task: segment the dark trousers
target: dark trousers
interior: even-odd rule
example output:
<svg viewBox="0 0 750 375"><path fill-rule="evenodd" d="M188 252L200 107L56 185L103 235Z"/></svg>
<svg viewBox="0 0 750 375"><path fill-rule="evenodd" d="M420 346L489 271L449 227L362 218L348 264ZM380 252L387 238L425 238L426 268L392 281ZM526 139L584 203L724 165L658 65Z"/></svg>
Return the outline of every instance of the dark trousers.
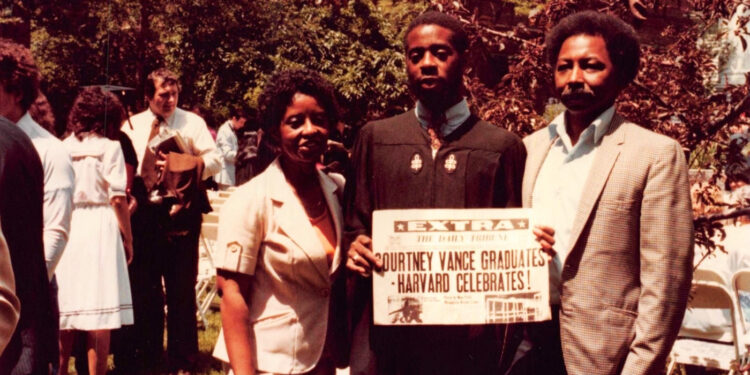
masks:
<svg viewBox="0 0 750 375"><path fill-rule="evenodd" d="M564 362L561 345L559 314L559 306L552 306L552 320L544 322L524 324L522 328L518 332L524 336L525 345L531 344L531 348L522 355L517 355L511 368L507 374L512 375L537 374L554 375L567 375Z"/></svg>
<svg viewBox="0 0 750 375"><path fill-rule="evenodd" d="M129 270L134 311L134 325L124 327L114 333L112 347L117 372L124 374L155 373L158 369L163 352L164 316L164 303L167 307L167 357L169 370L190 369L198 352L195 290L198 268L198 241L200 233L200 213L183 222L185 229L180 231L173 230L163 207L143 204L132 217L134 237L134 258Z"/></svg>
<svg viewBox="0 0 750 375"><path fill-rule="evenodd" d="M505 326L426 326L418 327L370 327L375 329L374 334L383 337L388 336L389 345L379 345L374 348L376 373L380 375L455 374L497 374L500 370L499 366L501 347L501 336ZM383 335L382 328L386 328L394 333Z"/></svg>
<svg viewBox="0 0 750 375"><path fill-rule="evenodd" d="M20 351L18 354L18 359L13 369L5 373L12 375L36 375L34 374L44 375L48 374L50 363L43 360L43 356L39 354L40 348L39 340L33 329L23 329L19 334L21 342Z"/></svg>
<svg viewBox="0 0 750 375"><path fill-rule="evenodd" d="M44 318L31 318L21 319L8 345L0 358L0 375L48 375L53 361L51 345L57 345L57 339L52 336L51 318L51 310L45 314ZM49 295L46 289L42 293Z"/></svg>
<svg viewBox="0 0 750 375"><path fill-rule="evenodd" d="M53 316L58 318L51 321L51 326L55 339L59 341L59 335L60 331L59 326L59 313L58 290L58 285L54 274L49 284L50 296L50 303ZM54 359L59 358L59 344L50 346L52 362L52 373L57 374L59 367L59 361Z"/></svg>
<svg viewBox="0 0 750 375"><path fill-rule="evenodd" d="M48 375L52 364L58 359L53 357L53 346L57 346L57 336L53 336L55 323L59 325L59 316L52 316L52 307L48 304L49 310L45 312L43 317L21 317L8 345L0 358L0 375ZM51 297L50 290L46 289L40 292Z"/></svg>
<svg viewBox="0 0 750 375"><path fill-rule="evenodd" d="M164 249L164 262L162 267L167 307L167 357L170 370L190 369L198 352L197 337L196 299L195 286L197 281L198 263L198 241L200 233L200 220L196 228L193 228L183 235L172 235L167 238L168 245Z"/></svg>
<svg viewBox="0 0 750 375"><path fill-rule="evenodd" d="M113 331L111 349L114 356L115 367L118 373L127 374L148 373L157 369L163 353L164 310L164 298L161 273L163 258L160 250L168 245L165 236L158 228L158 224L155 207L143 206L138 209L130 220L134 239L134 257L128 268L129 274L134 314L134 324Z"/></svg>

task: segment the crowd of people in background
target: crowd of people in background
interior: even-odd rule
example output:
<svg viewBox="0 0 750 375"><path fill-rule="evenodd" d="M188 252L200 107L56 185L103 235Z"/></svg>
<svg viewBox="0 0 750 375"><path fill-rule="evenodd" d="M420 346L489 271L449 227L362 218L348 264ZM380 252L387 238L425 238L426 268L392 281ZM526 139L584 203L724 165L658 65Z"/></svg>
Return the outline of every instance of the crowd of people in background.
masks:
<svg viewBox="0 0 750 375"><path fill-rule="evenodd" d="M163 67L150 73L145 82L146 109L130 116L117 96L102 87L83 87L70 110L65 134L58 138L49 131L51 111L39 89L41 76L28 48L0 39L0 308L0 374L67 374L70 356L75 356L78 373L105 374L110 351L118 374L190 374L199 355L196 313L196 289L202 216L211 211L206 188L223 190L237 186L221 210L215 256L225 350L215 353L237 373L334 375L336 368L349 367L351 374L620 374L660 373L682 323L693 271L693 229L687 165L679 143L630 123L618 114L614 101L638 72L640 45L633 29L616 17L588 11L568 16L549 32L545 45L553 74L554 90L566 109L546 127L524 139L478 118L471 110L462 85L470 39L459 20L433 10L414 18L403 36L408 86L417 101L413 110L363 126L351 151L340 143L341 124L335 89L320 73L304 69L280 71L269 77L255 109L237 104L220 125L203 105L180 109L181 83L178 74ZM372 212L380 209L533 207L542 219L532 233L549 257L552 321L509 325L392 327L372 324L372 274L383 266L372 250ZM750 199L748 168L728 180L734 202ZM748 219L742 217L731 227L747 230ZM734 257L735 266L748 264L748 258Z"/></svg>

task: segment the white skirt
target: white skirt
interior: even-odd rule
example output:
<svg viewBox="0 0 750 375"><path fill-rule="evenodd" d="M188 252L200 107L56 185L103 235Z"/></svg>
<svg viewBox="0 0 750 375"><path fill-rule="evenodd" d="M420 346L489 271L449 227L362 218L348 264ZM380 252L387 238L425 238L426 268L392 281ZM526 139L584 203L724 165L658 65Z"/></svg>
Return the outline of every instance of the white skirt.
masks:
<svg viewBox="0 0 750 375"><path fill-rule="evenodd" d="M75 206L72 215L69 240L55 272L59 288L60 330L88 330L115 329L125 325L133 324L133 312L126 258L116 217L113 208L108 204Z"/></svg>

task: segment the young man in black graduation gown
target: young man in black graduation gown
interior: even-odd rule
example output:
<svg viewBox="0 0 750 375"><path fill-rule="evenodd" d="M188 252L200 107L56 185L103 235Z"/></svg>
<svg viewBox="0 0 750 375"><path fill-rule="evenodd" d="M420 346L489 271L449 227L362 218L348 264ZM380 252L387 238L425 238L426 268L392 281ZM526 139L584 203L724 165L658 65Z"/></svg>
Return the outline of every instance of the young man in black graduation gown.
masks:
<svg viewBox="0 0 750 375"><path fill-rule="evenodd" d="M415 109L397 116L367 124L361 130L353 151L352 172L348 177L345 198L346 231L343 246L349 246L347 266L354 274L353 331L351 361L352 374L481 374L498 373L506 331L504 326L430 326L398 327L372 326L371 302L372 298L371 270L381 267L371 250L371 227L372 211L379 209L520 207L521 183L526 153L521 140L512 133L481 120L471 113L463 94L462 80L468 43L468 37L457 20L439 12L428 12L414 19L407 30L405 42L409 87L418 100Z"/></svg>

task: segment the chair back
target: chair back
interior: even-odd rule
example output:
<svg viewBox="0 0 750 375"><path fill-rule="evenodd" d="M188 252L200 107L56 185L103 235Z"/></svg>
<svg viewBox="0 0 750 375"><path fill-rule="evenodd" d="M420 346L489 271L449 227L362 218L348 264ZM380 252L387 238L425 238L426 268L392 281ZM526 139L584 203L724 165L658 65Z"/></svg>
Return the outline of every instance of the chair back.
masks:
<svg viewBox="0 0 750 375"><path fill-rule="evenodd" d="M735 306L733 297L726 286L717 282L701 280L697 280L693 282L693 287L691 291L691 297L688 302L688 308L705 308L728 309L734 310Z"/></svg>
<svg viewBox="0 0 750 375"><path fill-rule="evenodd" d="M690 298L688 302L688 308L728 309L731 317L731 333L732 343L714 341L705 335L695 334L687 334L681 330L680 336L676 341L670 354L670 361L667 374L671 373L676 363L684 363L699 366L729 370L731 362L740 360L740 344L738 338L738 326L736 310L738 305L734 297L725 284L714 281L702 280L697 278L693 280Z"/></svg>
<svg viewBox="0 0 750 375"><path fill-rule="evenodd" d="M723 285L728 285L728 280L725 279L724 276L714 270L702 268L697 268L694 272L693 279L695 280L710 281L722 284Z"/></svg>
<svg viewBox="0 0 750 375"><path fill-rule="evenodd" d="M743 268L736 271L733 276L733 284L735 291L739 292L740 291L750 293L750 268Z"/></svg>
<svg viewBox="0 0 750 375"><path fill-rule="evenodd" d="M741 322L742 331L743 337L747 331L747 326L745 314L744 310L741 308L740 297L740 292L750 294L750 268L743 268L736 271L733 276L732 282L732 286L735 294L735 298L737 302L737 307L739 318Z"/></svg>

